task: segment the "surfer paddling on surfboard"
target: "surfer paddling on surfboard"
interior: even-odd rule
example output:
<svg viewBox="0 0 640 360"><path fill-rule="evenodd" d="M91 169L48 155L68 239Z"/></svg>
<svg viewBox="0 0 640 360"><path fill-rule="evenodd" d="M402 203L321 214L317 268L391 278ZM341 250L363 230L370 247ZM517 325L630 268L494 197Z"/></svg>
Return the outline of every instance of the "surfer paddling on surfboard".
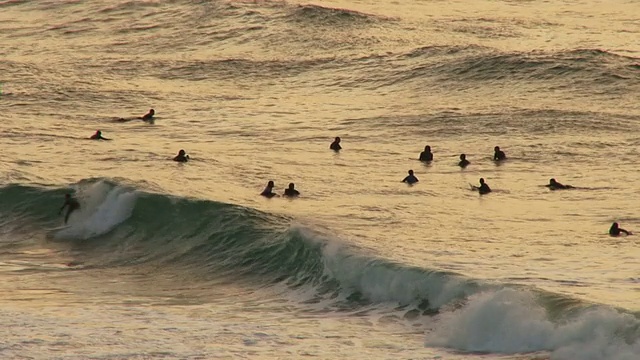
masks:
<svg viewBox="0 0 640 360"><path fill-rule="evenodd" d="M102 132L99 130L98 130L89 138L92 140L110 140L112 139L105 138L102 136Z"/></svg>
<svg viewBox="0 0 640 360"><path fill-rule="evenodd" d="M126 122L134 120L141 120L145 122L152 123L154 122L155 109L150 109L149 112L142 116L136 117L123 118L119 118L114 121L119 122Z"/></svg>
<svg viewBox="0 0 640 360"><path fill-rule="evenodd" d="M610 236L612 236L616 237L621 235L621 233L623 233L627 235L631 235L632 234L631 232L624 229L620 228L618 223L616 222L614 222L610 228L609 232Z"/></svg>
<svg viewBox="0 0 640 360"><path fill-rule="evenodd" d="M548 185L544 185L547 187L551 190L570 189L572 189L575 188L571 185L565 185L558 182L553 178L551 178Z"/></svg>
<svg viewBox="0 0 640 360"><path fill-rule="evenodd" d="M70 214L74 211L80 208L80 205L78 201L69 194L65 194L65 201L63 205L59 211L59 214L61 214L65 207L68 207L67 212L65 216L64 223L67 224Z"/></svg>

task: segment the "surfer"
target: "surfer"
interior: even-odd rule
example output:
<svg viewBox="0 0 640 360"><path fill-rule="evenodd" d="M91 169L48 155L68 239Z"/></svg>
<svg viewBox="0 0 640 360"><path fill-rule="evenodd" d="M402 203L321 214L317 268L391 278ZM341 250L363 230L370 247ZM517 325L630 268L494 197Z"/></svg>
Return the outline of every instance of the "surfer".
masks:
<svg viewBox="0 0 640 360"><path fill-rule="evenodd" d="M460 158L460 162L458 164L461 168L465 168L471 163L466 159L466 155L465 154L461 154L459 158Z"/></svg>
<svg viewBox="0 0 640 360"><path fill-rule="evenodd" d="M275 185L274 186L274 181L268 181L268 184L260 195L265 197L270 198L278 195L272 191Z"/></svg>
<svg viewBox="0 0 640 360"><path fill-rule="evenodd" d="M97 130L90 138L90 139L95 140L112 140L107 138L102 137L102 132L99 130Z"/></svg>
<svg viewBox="0 0 640 360"><path fill-rule="evenodd" d="M480 178L479 180L480 184L479 188L478 186L471 185L474 190L478 190L479 194L482 195L490 193L492 191L488 185L485 181L484 178Z"/></svg>
<svg viewBox="0 0 640 360"><path fill-rule="evenodd" d="M408 176L407 176L401 181L411 185L418 182L419 181L417 177L414 175L414 171L413 170L409 170L408 172Z"/></svg>
<svg viewBox="0 0 640 360"><path fill-rule="evenodd" d="M419 160L423 162L429 162L433 161L433 155L431 151L431 149L429 145L426 145L423 152L420 153Z"/></svg>
<svg viewBox="0 0 640 360"><path fill-rule="evenodd" d="M620 228L618 223L616 222L614 222L610 228L609 231L609 235L612 236L619 236L622 234L620 233L625 233L627 235L631 235L632 233L624 229Z"/></svg>
<svg viewBox="0 0 640 360"><path fill-rule="evenodd" d="M300 195L299 190L298 192L295 188L295 184L293 183L289 183L288 187L284 192L284 196L289 197L296 197Z"/></svg>
<svg viewBox="0 0 640 360"><path fill-rule="evenodd" d="M69 217L72 212L80 208L80 205L78 201L69 194L65 194L65 201L63 205L59 211L59 214L61 214L65 207L68 207L67 212L65 216L64 223L67 224L68 220Z"/></svg>
<svg viewBox="0 0 640 360"><path fill-rule="evenodd" d="M173 158L173 161L180 162L187 162L189 159L189 155L186 155L186 154L185 150L181 149L178 154L178 155Z"/></svg>
<svg viewBox="0 0 640 360"><path fill-rule="evenodd" d="M499 146L495 146L494 149L494 155L493 160L495 161L499 161L506 160L506 155L502 149L501 151Z"/></svg>
<svg viewBox="0 0 640 360"><path fill-rule="evenodd" d="M150 109L149 112L141 117L139 118L142 120L146 122L152 121L155 114L155 110L154 109Z"/></svg>
<svg viewBox="0 0 640 360"><path fill-rule="evenodd" d="M569 185L564 185L558 182L553 178L551 178L548 185L545 186L551 190L566 189L570 189L574 188L573 186Z"/></svg>
<svg viewBox="0 0 640 360"><path fill-rule="evenodd" d="M330 145L330 149L336 151L336 152L341 150L342 149L340 143L341 140L340 137L335 137L335 139Z"/></svg>
<svg viewBox="0 0 640 360"><path fill-rule="evenodd" d="M142 120L146 122L153 122L153 118L155 114L155 110L150 108L149 112L142 116L125 118L119 118L114 121L121 122L126 122L134 120Z"/></svg>

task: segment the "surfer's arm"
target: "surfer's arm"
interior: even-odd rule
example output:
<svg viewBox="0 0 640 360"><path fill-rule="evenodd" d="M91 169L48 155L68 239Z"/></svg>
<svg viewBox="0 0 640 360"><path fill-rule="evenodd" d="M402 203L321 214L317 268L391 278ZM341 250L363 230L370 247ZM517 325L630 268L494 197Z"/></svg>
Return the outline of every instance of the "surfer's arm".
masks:
<svg viewBox="0 0 640 360"><path fill-rule="evenodd" d="M68 204L66 201L61 208L60 207L59 214L60 214Z"/></svg>

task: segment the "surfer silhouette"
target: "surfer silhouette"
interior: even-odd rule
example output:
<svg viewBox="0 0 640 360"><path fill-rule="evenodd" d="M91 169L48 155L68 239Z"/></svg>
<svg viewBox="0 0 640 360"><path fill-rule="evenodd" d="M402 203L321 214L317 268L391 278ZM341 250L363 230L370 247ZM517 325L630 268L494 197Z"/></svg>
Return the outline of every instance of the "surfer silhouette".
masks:
<svg viewBox="0 0 640 360"><path fill-rule="evenodd" d="M564 185L558 182L553 178L551 178L548 185L544 185L547 187L551 190L567 189L571 189L574 188L573 186L569 185Z"/></svg>
<svg viewBox="0 0 640 360"><path fill-rule="evenodd" d="M330 145L330 149L336 151L340 151L342 148L340 144L341 138L339 137L335 137L335 139Z"/></svg>
<svg viewBox="0 0 640 360"><path fill-rule="evenodd" d="M299 190L298 192L295 188L295 184L293 183L289 183L288 187L284 192L284 196L289 197L296 197L300 195Z"/></svg>
<svg viewBox="0 0 640 360"><path fill-rule="evenodd" d="M423 152L420 153L419 160L423 162L429 162L433 161L433 155L431 151L431 149L429 145L426 145Z"/></svg>
<svg viewBox="0 0 640 360"><path fill-rule="evenodd" d="M462 168L463 168L467 167L470 163L466 158L466 154L461 154L459 158L460 158L460 162L457 164Z"/></svg>
<svg viewBox="0 0 640 360"><path fill-rule="evenodd" d="M494 149L494 155L493 160L495 161L499 161L506 160L506 154L501 150L499 146L495 146Z"/></svg>
<svg viewBox="0 0 640 360"><path fill-rule="evenodd" d="M64 223L67 224L70 214L74 211L80 208L80 205L78 201L69 194L65 194L65 201L63 205L59 211L59 214L61 214L65 207L68 207L67 212L65 216Z"/></svg>
<svg viewBox="0 0 640 360"><path fill-rule="evenodd" d="M260 195L265 197L270 198L276 196L278 195L272 191L275 185L274 186L274 181L268 181L268 183L267 185Z"/></svg>
<svg viewBox="0 0 640 360"><path fill-rule="evenodd" d="M620 228L618 223L616 222L614 222L610 228L609 231L609 235L612 236L616 237L621 235L621 233L623 233L627 235L631 235L632 233L624 229Z"/></svg>
<svg viewBox="0 0 640 360"><path fill-rule="evenodd" d="M481 196L482 195L490 193L492 191L488 185L485 181L484 178L479 178L480 186L476 186L472 185L472 187L474 190L478 190Z"/></svg>
<svg viewBox="0 0 640 360"><path fill-rule="evenodd" d="M414 184L420 181L418 179L414 174L414 171L409 169L408 174L402 181L410 185Z"/></svg>
<svg viewBox="0 0 640 360"><path fill-rule="evenodd" d="M189 159L189 155L186 154L185 150L181 149L178 154L178 155L173 158L173 161L180 162L187 162Z"/></svg>
<svg viewBox="0 0 640 360"><path fill-rule="evenodd" d="M153 120L153 118L155 114L155 110L154 109L150 109L149 112L141 117L139 118L142 120L147 122Z"/></svg>
<svg viewBox="0 0 640 360"><path fill-rule="evenodd" d="M97 130L90 138L90 139L95 140L112 140L107 138L102 137L102 132L99 130Z"/></svg>
<svg viewBox="0 0 640 360"><path fill-rule="evenodd" d="M146 122L153 122L155 113L155 109L150 109L149 112L142 116L126 118L119 118L114 121L121 122L126 122L134 120L142 120Z"/></svg>

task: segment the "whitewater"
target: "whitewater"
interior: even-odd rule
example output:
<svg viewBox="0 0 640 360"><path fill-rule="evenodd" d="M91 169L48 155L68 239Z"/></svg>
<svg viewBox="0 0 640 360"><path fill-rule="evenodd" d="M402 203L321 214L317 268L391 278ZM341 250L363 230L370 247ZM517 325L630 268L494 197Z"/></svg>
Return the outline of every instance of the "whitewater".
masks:
<svg viewBox="0 0 640 360"><path fill-rule="evenodd" d="M632 1L374 1L205 1L197 0L95 1L0 0L0 206L0 357L10 359L296 359L303 358L636 360L640 358L640 253L638 235L611 237L606 233L613 221L640 234L638 160L640 140L640 22L640 4ZM270 179L280 195L291 181L302 194L297 199L258 196ZM59 211L68 192L81 203L65 228ZM431 146L435 160L427 165L416 160L426 144ZM482 196L470 189L483 177L494 191ZM576 189L552 191L545 187L551 177ZM507 161L492 162L494 145L506 151ZM412 187L400 182L412 169L420 181ZM152 108L157 112L153 123L134 119ZM191 156L186 164L171 160L181 148ZM328 149L335 136L343 138L340 153ZM456 165L463 152L472 163L464 170ZM97 129L110 141L88 140Z"/></svg>

